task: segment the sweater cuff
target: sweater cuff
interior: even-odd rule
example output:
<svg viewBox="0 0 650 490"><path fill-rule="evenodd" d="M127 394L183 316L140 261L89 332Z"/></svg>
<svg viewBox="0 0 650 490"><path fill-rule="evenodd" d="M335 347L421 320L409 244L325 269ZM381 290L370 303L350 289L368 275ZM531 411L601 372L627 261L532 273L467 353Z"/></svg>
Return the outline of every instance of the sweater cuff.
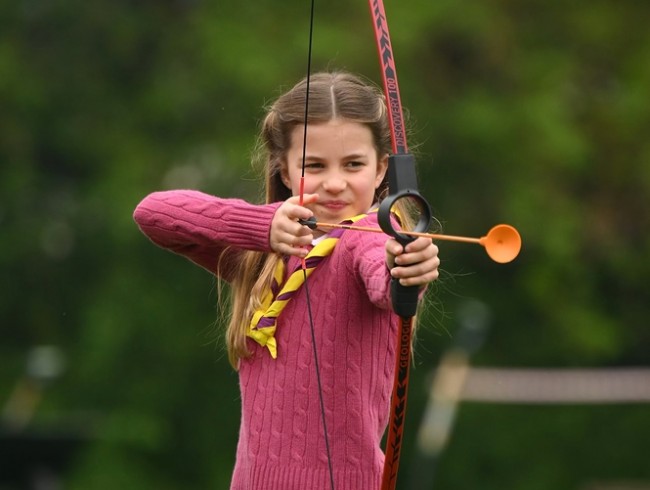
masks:
<svg viewBox="0 0 650 490"><path fill-rule="evenodd" d="M228 233L233 243L242 246L243 248L262 251L271 251L270 244L270 235L271 223L276 212L282 203L276 203L261 205L252 205L247 203L240 206L234 206L228 210L229 214L229 218L227 223Z"/></svg>

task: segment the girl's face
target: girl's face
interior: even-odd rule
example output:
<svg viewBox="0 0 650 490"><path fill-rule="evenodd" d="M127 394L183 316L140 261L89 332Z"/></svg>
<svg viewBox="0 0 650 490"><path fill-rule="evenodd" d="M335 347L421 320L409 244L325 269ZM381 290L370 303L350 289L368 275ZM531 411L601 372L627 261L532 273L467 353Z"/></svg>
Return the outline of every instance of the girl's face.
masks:
<svg viewBox="0 0 650 490"><path fill-rule="evenodd" d="M363 124L342 119L334 119L328 122L308 125L306 147L304 193L319 195L316 203L308 205L318 221L335 223L368 211L373 204L375 192L383 180L387 167L387 155L379 157L369 128ZM282 180L295 196L300 194L300 181L302 169L304 126L296 126L291 135L291 144L281 171Z"/></svg>

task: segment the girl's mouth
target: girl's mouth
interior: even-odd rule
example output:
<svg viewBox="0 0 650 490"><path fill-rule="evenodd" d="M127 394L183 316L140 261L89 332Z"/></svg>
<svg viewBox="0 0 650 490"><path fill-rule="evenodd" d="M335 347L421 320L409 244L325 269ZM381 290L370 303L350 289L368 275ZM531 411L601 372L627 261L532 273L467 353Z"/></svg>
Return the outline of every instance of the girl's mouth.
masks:
<svg viewBox="0 0 650 490"><path fill-rule="evenodd" d="M330 210L335 211L340 210L346 207L347 203L343 201L324 201L318 204Z"/></svg>

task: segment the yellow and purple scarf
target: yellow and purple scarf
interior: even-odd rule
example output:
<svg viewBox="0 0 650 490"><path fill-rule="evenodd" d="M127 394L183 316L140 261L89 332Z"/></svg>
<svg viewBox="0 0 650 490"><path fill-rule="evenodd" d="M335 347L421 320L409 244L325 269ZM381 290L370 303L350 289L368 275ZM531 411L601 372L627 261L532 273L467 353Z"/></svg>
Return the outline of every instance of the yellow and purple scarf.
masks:
<svg viewBox="0 0 650 490"><path fill-rule="evenodd" d="M280 289L284 277L285 269L284 261L280 260L275 268L271 284L262 295L262 304L254 313L246 335L250 337L262 346L267 347L273 359L277 358L277 343L274 335L276 330L278 318L288 303L305 281L305 277L311 275L315 269L326 257L330 255L345 229L334 229L315 245L305 258L306 267L304 272L301 263L297 265ZM361 214L342 222L341 224L351 224L367 216L367 214Z"/></svg>

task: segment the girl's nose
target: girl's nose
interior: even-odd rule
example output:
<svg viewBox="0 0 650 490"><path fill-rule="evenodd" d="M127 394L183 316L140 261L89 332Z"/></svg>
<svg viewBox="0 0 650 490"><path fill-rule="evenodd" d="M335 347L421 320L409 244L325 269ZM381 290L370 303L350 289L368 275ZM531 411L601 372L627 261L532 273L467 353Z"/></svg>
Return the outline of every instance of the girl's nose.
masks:
<svg viewBox="0 0 650 490"><path fill-rule="evenodd" d="M345 188L347 184L344 179L337 175L338 176L331 176L323 182L323 187L326 192L334 194L342 192Z"/></svg>

